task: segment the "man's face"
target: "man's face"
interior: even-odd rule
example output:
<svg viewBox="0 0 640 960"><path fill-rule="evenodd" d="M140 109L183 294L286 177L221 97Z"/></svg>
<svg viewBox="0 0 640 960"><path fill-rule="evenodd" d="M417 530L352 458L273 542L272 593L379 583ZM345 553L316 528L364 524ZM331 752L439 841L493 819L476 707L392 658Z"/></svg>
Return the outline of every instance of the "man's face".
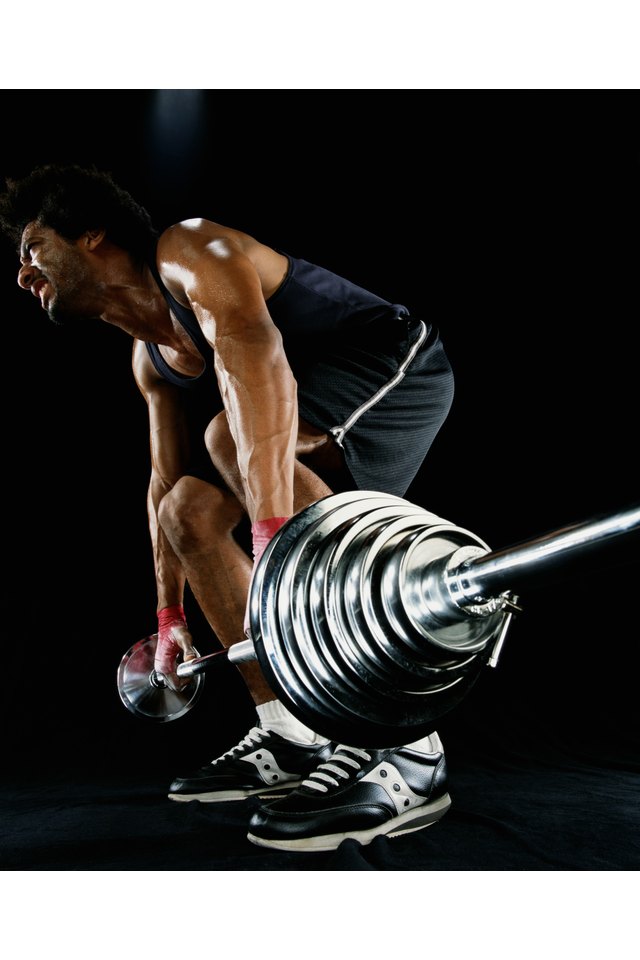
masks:
<svg viewBox="0 0 640 960"><path fill-rule="evenodd" d="M89 265L82 251L82 238L76 241L68 241L51 228L42 226L35 221L28 224L23 231L20 254L21 266L18 275L18 284L39 298L41 304L56 325L91 316L88 306L88 299L90 275Z"/></svg>

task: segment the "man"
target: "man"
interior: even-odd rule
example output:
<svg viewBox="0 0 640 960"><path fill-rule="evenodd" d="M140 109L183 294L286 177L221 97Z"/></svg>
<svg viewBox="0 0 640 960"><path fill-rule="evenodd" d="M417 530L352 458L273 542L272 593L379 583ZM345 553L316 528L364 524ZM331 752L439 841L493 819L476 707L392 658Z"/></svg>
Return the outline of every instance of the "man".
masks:
<svg viewBox="0 0 640 960"><path fill-rule="evenodd" d="M133 375L148 405L151 447L148 511L157 585L158 639L155 668L174 680L179 655L188 660L195 655L182 603L186 582L216 635L225 647L245 638L247 597L253 566L237 534L241 523L250 524L254 566L273 534L298 510L335 491L366 488L403 496L450 409L453 391L452 373L436 328L412 317L404 305L392 304L315 265L270 248L243 232L206 220L187 220L157 234L146 211L107 174L90 168L44 166L19 181L9 181L0 201L0 223L20 248L19 286L35 295L54 323L83 323L94 318L117 326L133 337ZM393 835L425 826L441 817L449 805L443 749L436 733L411 745L381 751L331 743L299 722L275 697L255 662L238 666L256 705L257 722L239 744L203 767L175 778L168 795L175 800L239 800L254 795L270 800L251 817L249 838L256 843L288 850L333 849L347 836L367 843L379 834Z"/></svg>

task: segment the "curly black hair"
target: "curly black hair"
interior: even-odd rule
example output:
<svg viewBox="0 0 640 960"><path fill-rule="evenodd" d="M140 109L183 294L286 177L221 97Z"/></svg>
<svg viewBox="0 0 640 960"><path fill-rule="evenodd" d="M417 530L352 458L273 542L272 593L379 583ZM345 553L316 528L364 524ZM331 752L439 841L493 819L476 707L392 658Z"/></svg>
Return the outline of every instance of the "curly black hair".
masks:
<svg viewBox="0 0 640 960"><path fill-rule="evenodd" d="M109 239L130 253L137 260L145 259L158 235L148 212L114 181L111 174L93 167L83 168L75 164L65 165L47 164L34 169L22 179L6 181L7 191L0 195L0 230L19 247L24 226L32 221L37 221L44 226L52 228L67 240L77 240L87 229L104 228Z"/></svg>

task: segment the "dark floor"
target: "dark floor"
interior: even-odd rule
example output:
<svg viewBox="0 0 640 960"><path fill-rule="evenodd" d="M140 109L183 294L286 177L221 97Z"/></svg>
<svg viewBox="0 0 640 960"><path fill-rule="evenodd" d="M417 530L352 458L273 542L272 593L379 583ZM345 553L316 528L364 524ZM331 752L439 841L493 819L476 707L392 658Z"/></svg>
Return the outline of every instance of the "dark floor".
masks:
<svg viewBox="0 0 640 960"><path fill-rule="evenodd" d="M452 807L442 821L427 829L393 839L379 838L366 847L347 839L336 852L303 854L264 850L246 840L248 817L260 800L214 804L169 802L166 788L179 767L220 754L230 736L219 729L211 739L202 734L221 709L219 700L206 696L186 717L174 723L149 726L129 714L114 696L109 731L103 724L89 740L90 720L48 733L42 728L29 746L25 743L1 787L1 866L9 871L424 871L629 871L640 866L640 765L634 704L622 705L607 727L601 715L598 724L585 729L580 721L580 697L573 722L568 712L531 725L531 702L518 687L518 675L512 671L510 688L503 689L504 679L491 670L457 709L438 724L448 758ZM238 740L248 726L249 713L233 718Z"/></svg>
<svg viewBox="0 0 640 960"><path fill-rule="evenodd" d="M2 792L2 866L4 870L36 871L189 870L200 871L449 870L636 870L640 864L640 775L636 772L568 764L563 768L533 764L509 767L505 764L461 761L453 763L451 779L452 808L445 818L431 828L393 839L378 838L366 848L349 839L332 853L295 854L261 849L246 840L247 819L259 801L217 804L176 804L166 799L166 779L96 771L84 775L62 774L45 778L27 776L6 785Z"/></svg>

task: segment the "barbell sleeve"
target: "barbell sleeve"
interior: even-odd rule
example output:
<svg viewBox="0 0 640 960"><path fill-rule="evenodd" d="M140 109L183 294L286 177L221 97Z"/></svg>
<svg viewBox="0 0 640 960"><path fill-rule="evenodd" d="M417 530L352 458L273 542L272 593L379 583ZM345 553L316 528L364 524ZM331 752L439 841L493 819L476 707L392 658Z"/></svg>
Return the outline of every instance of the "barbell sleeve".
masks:
<svg viewBox="0 0 640 960"><path fill-rule="evenodd" d="M195 676L207 670L216 664L226 661L233 663L237 663L257 660L252 640L248 639L239 642L224 650L190 660L179 664L175 673L182 678Z"/></svg>
<svg viewBox="0 0 640 960"><path fill-rule="evenodd" d="M640 507L634 507L609 516L596 518L559 529L507 548L490 552L483 556L467 560L446 574L446 587L458 606L481 603L499 595L504 590L518 588L556 576L558 570L574 558L604 546L615 538L640 530Z"/></svg>

